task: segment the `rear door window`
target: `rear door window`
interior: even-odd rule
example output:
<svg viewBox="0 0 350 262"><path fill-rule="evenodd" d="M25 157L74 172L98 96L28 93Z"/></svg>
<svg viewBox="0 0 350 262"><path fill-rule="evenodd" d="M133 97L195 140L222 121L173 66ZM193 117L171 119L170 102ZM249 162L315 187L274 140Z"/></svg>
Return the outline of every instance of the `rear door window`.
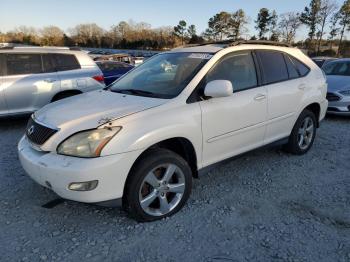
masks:
<svg viewBox="0 0 350 262"><path fill-rule="evenodd" d="M42 64L41 55L39 54L28 54L17 53L13 54L7 54L6 57L6 61L7 75L12 75L33 74L43 73Z"/></svg>
<svg viewBox="0 0 350 262"><path fill-rule="evenodd" d="M257 51L260 60L262 73L263 73L263 83L266 84L271 84L283 81L290 79L289 78L287 67L282 53L275 51Z"/></svg>
<svg viewBox="0 0 350 262"><path fill-rule="evenodd" d="M79 69L81 68L79 63L75 56L76 55L66 54L52 54L53 59L57 71L65 71Z"/></svg>

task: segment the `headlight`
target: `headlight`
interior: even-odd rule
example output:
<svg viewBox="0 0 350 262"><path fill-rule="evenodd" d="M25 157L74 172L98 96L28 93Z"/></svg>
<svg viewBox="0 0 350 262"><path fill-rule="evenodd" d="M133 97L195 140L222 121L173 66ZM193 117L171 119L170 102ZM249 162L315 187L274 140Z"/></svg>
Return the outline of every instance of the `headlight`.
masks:
<svg viewBox="0 0 350 262"><path fill-rule="evenodd" d="M338 92L345 96L350 96L350 90L344 90L346 91L342 91Z"/></svg>
<svg viewBox="0 0 350 262"><path fill-rule="evenodd" d="M115 135L121 130L121 127L112 127L110 128L104 128L85 131L80 132L75 134L68 138L59 145L57 149L57 153L59 154L71 156L91 158L92 157L98 157L104 147L112 138Z"/></svg>

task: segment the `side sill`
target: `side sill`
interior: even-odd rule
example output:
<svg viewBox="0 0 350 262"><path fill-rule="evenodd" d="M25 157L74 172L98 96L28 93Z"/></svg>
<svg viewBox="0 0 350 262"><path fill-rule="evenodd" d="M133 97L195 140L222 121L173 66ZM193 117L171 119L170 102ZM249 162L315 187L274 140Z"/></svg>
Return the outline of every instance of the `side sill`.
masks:
<svg viewBox="0 0 350 262"><path fill-rule="evenodd" d="M248 153L256 150L264 148L268 148L272 147L281 146L288 143L288 141L289 137L284 137L286 138L283 138L268 144L258 148L245 152L229 158L223 160L205 167L198 170L198 174L201 175L207 173L215 168L219 167L223 165Z"/></svg>

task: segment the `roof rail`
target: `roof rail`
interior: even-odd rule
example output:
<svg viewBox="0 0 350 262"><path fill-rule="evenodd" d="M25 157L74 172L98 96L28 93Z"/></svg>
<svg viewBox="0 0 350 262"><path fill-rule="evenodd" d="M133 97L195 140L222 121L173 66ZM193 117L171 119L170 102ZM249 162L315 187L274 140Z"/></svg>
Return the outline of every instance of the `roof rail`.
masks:
<svg viewBox="0 0 350 262"><path fill-rule="evenodd" d="M277 46L286 47L291 47L293 46L289 44L284 42L279 42L263 40L241 40L237 41L229 40L221 40L223 41L218 41L210 42L199 44L187 45L183 47L187 47L203 46L208 45L216 45L214 44L221 45L226 45L226 47L242 45L246 44L265 45Z"/></svg>
<svg viewBox="0 0 350 262"><path fill-rule="evenodd" d="M284 42L269 41L265 40L244 40L240 41L236 41L228 45L230 46L235 46L244 44L248 44L265 45L279 46L284 47L291 47L293 46L289 44Z"/></svg>

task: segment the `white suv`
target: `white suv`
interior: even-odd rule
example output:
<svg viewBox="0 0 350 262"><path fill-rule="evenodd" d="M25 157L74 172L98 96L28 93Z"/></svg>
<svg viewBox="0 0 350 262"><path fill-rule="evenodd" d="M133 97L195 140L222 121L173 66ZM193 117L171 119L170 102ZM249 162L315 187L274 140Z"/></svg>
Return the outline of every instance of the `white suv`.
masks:
<svg viewBox="0 0 350 262"><path fill-rule="evenodd" d="M28 123L26 134L21 140L18 147L20 160L24 169L36 182L52 190L63 198L87 203L112 204L122 203L123 207L138 221L151 221L171 215L180 210L190 195L193 177L197 177L198 170L223 160L276 141L285 141L288 151L295 154L305 154L313 144L319 122L324 118L328 103L326 99L326 80L320 69L298 49L284 46L272 46L265 42L259 43L242 42L231 44L222 43L178 49L156 55L117 81L107 90L92 92L51 104L36 112Z"/></svg>

